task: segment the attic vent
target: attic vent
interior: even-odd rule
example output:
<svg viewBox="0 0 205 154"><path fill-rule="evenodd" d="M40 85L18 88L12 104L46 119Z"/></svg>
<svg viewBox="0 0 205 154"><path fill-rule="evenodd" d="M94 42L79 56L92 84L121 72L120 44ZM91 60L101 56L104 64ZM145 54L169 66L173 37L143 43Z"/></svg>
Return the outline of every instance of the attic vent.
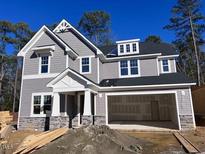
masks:
<svg viewBox="0 0 205 154"><path fill-rule="evenodd" d="M70 25L66 20L62 20L58 26L54 29L54 32L59 32L64 33L62 32L68 31L69 27L70 29Z"/></svg>

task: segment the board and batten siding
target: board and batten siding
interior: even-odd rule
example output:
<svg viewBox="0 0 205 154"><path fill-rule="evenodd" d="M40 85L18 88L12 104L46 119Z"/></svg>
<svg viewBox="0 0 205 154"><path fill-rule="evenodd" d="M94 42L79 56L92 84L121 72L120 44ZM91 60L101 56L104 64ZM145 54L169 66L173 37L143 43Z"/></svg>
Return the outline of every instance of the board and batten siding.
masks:
<svg viewBox="0 0 205 154"><path fill-rule="evenodd" d="M23 80L22 89L22 96L21 103L20 116L23 117L30 116L31 112L31 108L32 102L31 103L32 97L32 93L48 92L52 92L52 88L50 88L46 87L47 83L53 79L51 78L44 78L42 79L29 79Z"/></svg>
<svg viewBox="0 0 205 154"><path fill-rule="evenodd" d="M51 57L50 55L50 73L59 73L63 71L66 67L66 57L63 49L58 45L57 45L55 41L51 39L48 35L44 33L41 37L32 47L32 48L35 47L42 46L55 45L55 52L54 50ZM39 64L40 58L36 56L34 56L34 51L30 50L26 53L24 67L24 75L34 75L39 74Z"/></svg>

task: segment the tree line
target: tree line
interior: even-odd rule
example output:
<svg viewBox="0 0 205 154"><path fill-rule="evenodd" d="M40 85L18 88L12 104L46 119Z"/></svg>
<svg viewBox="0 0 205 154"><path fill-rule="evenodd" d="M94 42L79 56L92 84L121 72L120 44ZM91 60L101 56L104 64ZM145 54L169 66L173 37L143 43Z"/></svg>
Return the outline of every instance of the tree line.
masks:
<svg viewBox="0 0 205 154"><path fill-rule="evenodd" d="M204 46L205 18L201 11L201 0L177 0L177 3L173 7L171 11L172 15L170 18L170 22L162 28L174 31L176 36L172 43L176 48L179 54L179 58L177 60L177 69L182 72L189 76L191 79L196 80L198 85L201 85L205 83L205 59ZM7 21L0 21L0 110L18 111L18 105L20 97L21 74L22 68L22 58L17 58L17 54L23 47L32 37L36 32L31 29L28 24L24 23L25 22L14 23ZM89 12L85 12L82 16L77 26L78 30L82 32L87 38L95 44L99 46L110 45L114 43L114 40L112 36L111 26L111 16L104 11L93 11ZM143 41L147 42L160 43L164 41L159 36L155 35L150 35ZM48 25L51 30L58 24Z"/></svg>

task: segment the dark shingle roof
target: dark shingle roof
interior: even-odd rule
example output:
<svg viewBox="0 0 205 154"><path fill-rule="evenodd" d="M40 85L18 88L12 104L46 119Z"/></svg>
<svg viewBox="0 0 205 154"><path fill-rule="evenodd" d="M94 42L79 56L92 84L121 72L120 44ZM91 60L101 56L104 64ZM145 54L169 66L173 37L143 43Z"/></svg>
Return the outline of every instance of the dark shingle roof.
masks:
<svg viewBox="0 0 205 154"><path fill-rule="evenodd" d="M139 45L139 53L138 55L148 54L161 53L163 54L161 55L172 55L177 54L175 47L173 45L166 43L161 43L145 42L140 42ZM103 46L97 47L106 55L108 56L106 57L114 57L117 56L117 46L116 44L114 45ZM114 56L113 54L114 54L116 55ZM111 54L113 55L109 55L110 54Z"/></svg>
<svg viewBox="0 0 205 154"><path fill-rule="evenodd" d="M162 74L158 76L154 76L140 77L127 78L105 79L100 82L100 86L104 87L115 86L135 86L148 85L152 85L169 84L173 84L190 83L194 83L194 81L193 81L188 78L182 73L169 73L165 74Z"/></svg>

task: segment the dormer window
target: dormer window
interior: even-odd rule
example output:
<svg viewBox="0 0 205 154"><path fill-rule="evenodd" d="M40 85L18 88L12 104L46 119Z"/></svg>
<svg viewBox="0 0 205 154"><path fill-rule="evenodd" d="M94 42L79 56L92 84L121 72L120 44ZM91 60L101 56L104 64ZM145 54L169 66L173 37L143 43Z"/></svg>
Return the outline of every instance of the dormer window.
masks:
<svg viewBox="0 0 205 154"><path fill-rule="evenodd" d="M169 73L170 72L169 61L168 59L162 59L161 61L162 69L162 73Z"/></svg>
<svg viewBox="0 0 205 154"><path fill-rule="evenodd" d="M124 53L124 45L120 45L120 53Z"/></svg>
<svg viewBox="0 0 205 154"><path fill-rule="evenodd" d="M118 46L118 55L134 54L139 53L139 39L135 39L131 40L119 41L116 42Z"/></svg>
<svg viewBox="0 0 205 154"><path fill-rule="evenodd" d="M138 51L137 50L136 43L133 43L132 46L133 53L134 52Z"/></svg>
<svg viewBox="0 0 205 154"><path fill-rule="evenodd" d="M130 44L126 44L126 52L130 52Z"/></svg>

